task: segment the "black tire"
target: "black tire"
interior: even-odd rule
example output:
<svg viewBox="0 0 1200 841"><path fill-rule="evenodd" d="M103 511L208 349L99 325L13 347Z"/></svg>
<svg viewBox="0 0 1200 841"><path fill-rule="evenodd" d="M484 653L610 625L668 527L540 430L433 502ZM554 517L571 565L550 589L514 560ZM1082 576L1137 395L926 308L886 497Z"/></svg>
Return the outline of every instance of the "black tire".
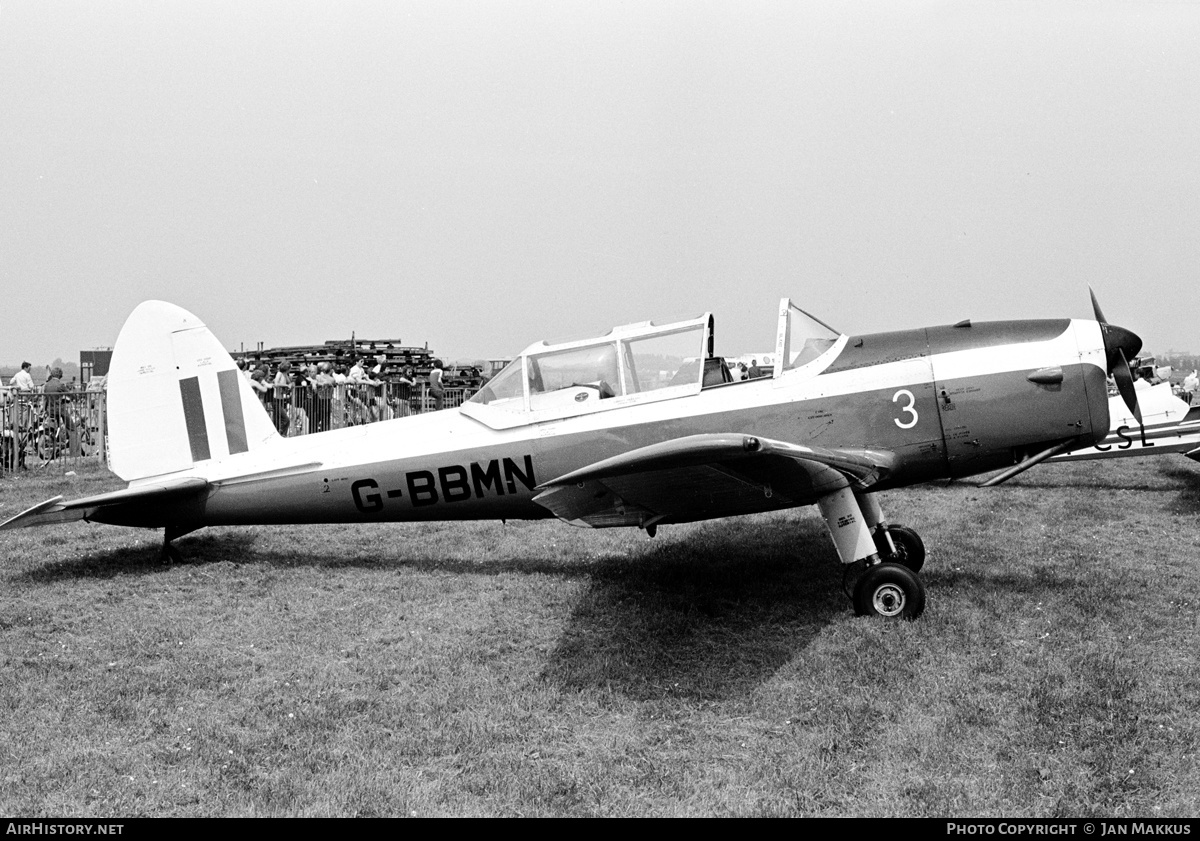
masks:
<svg viewBox="0 0 1200 841"><path fill-rule="evenodd" d="M883 562L868 569L856 585L854 592L854 607L857 615L912 620L921 615L925 606L925 590L917 574L901 564L890 562Z"/></svg>
<svg viewBox="0 0 1200 841"><path fill-rule="evenodd" d="M914 572L919 572L923 567L926 557L926 551L922 540L916 531L903 526L893 525L886 529L896 548L896 553L889 560L901 564Z"/></svg>

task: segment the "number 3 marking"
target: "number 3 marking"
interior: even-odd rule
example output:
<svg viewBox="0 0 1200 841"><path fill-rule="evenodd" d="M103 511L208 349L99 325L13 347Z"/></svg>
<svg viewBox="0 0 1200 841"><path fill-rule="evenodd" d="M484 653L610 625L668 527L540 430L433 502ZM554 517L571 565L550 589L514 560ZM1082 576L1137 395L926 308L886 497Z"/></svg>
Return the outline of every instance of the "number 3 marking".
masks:
<svg viewBox="0 0 1200 841"><path fill-rule="evenodd" d="M901 411L911 415L911 421L903 422L898 418L894 419L895 424L902 429L909 429L916 425L918 421L918 414L915 408L915 397L908 389L901 389L895 393L892 399L893 404L903 396L907 398L908 404L901 407Z"/></svg>

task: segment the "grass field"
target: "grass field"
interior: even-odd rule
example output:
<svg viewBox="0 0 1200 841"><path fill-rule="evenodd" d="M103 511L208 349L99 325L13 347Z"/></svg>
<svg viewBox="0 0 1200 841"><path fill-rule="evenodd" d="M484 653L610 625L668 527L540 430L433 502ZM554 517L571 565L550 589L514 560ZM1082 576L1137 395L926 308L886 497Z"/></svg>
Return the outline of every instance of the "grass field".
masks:
<svg viewBox="0 0 1200 841"><path fill-rule="evenodd" d="M653 541L636 530L583 531L556 522L209 529L178 541L188 564L159 566L159 533L83 524L0 533L0 813L7 816L476 815L1115 816L1175 817L1200 815L1200 563L1200 464L1168 458L1042 466L996 489L942 483L883 495L888 519L917 528L929 548L926 613L912 624L856 618L842 590L842 573L815 509L663 528ZM0 480L0 518L57 493L76 496L121 486L97 468L86 474Z"/></svg>

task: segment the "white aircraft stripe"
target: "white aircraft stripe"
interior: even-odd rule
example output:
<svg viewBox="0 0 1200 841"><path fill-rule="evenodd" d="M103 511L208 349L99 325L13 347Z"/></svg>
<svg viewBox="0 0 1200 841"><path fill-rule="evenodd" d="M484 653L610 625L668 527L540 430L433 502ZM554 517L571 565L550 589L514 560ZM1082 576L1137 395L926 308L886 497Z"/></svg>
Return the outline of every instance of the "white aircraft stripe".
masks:
<svg viewBox="0 0 1200 841"><path fill-rule="evenodd" d="M1103 342L1096 322L1073 320L1063 334L1053 340L968 349L817 376L808 367L785 373L779 378L711 388L687 400L688 417L703 417L726 412L747 411L805 400L903 388L923 390L932 388L934 370L943 380L1030 371L1047 366L1089 363L1104 367ZM524 441L569 434L584 434L648 424L667 423L681 416L679 399L628 405L618 397L605 409L578 416L538 422L533 413L528 424L498 431L453 410L312 436L282 439L262 453L266 463L277 464L287 451L298 459L322 461L327 471L400 457L421 457L447 451L485 447L508 447ZM922 423L937 423L935 415L922 414ZM820 369L832 364L832 358L821 361ZM1080 347L1094 349L1081 354Z"/></svg>

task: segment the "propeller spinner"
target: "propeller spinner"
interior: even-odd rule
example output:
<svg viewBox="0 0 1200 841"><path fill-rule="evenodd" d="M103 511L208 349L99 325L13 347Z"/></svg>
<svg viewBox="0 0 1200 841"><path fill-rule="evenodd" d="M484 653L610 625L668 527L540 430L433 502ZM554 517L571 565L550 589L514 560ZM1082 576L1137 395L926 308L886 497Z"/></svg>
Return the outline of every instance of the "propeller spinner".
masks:
<svg viewBox="0 0 1200 841"><path fill-rule="evenodd" d="M1089 289L1095 317L1101 328L1106 354L1107 371L1113 376L1120 394L1123 400L1140 425L1143 421L1128 360L1136 356L1142 346L1142 340L1134 332L1106 322L1093 290Z"/></svg>

